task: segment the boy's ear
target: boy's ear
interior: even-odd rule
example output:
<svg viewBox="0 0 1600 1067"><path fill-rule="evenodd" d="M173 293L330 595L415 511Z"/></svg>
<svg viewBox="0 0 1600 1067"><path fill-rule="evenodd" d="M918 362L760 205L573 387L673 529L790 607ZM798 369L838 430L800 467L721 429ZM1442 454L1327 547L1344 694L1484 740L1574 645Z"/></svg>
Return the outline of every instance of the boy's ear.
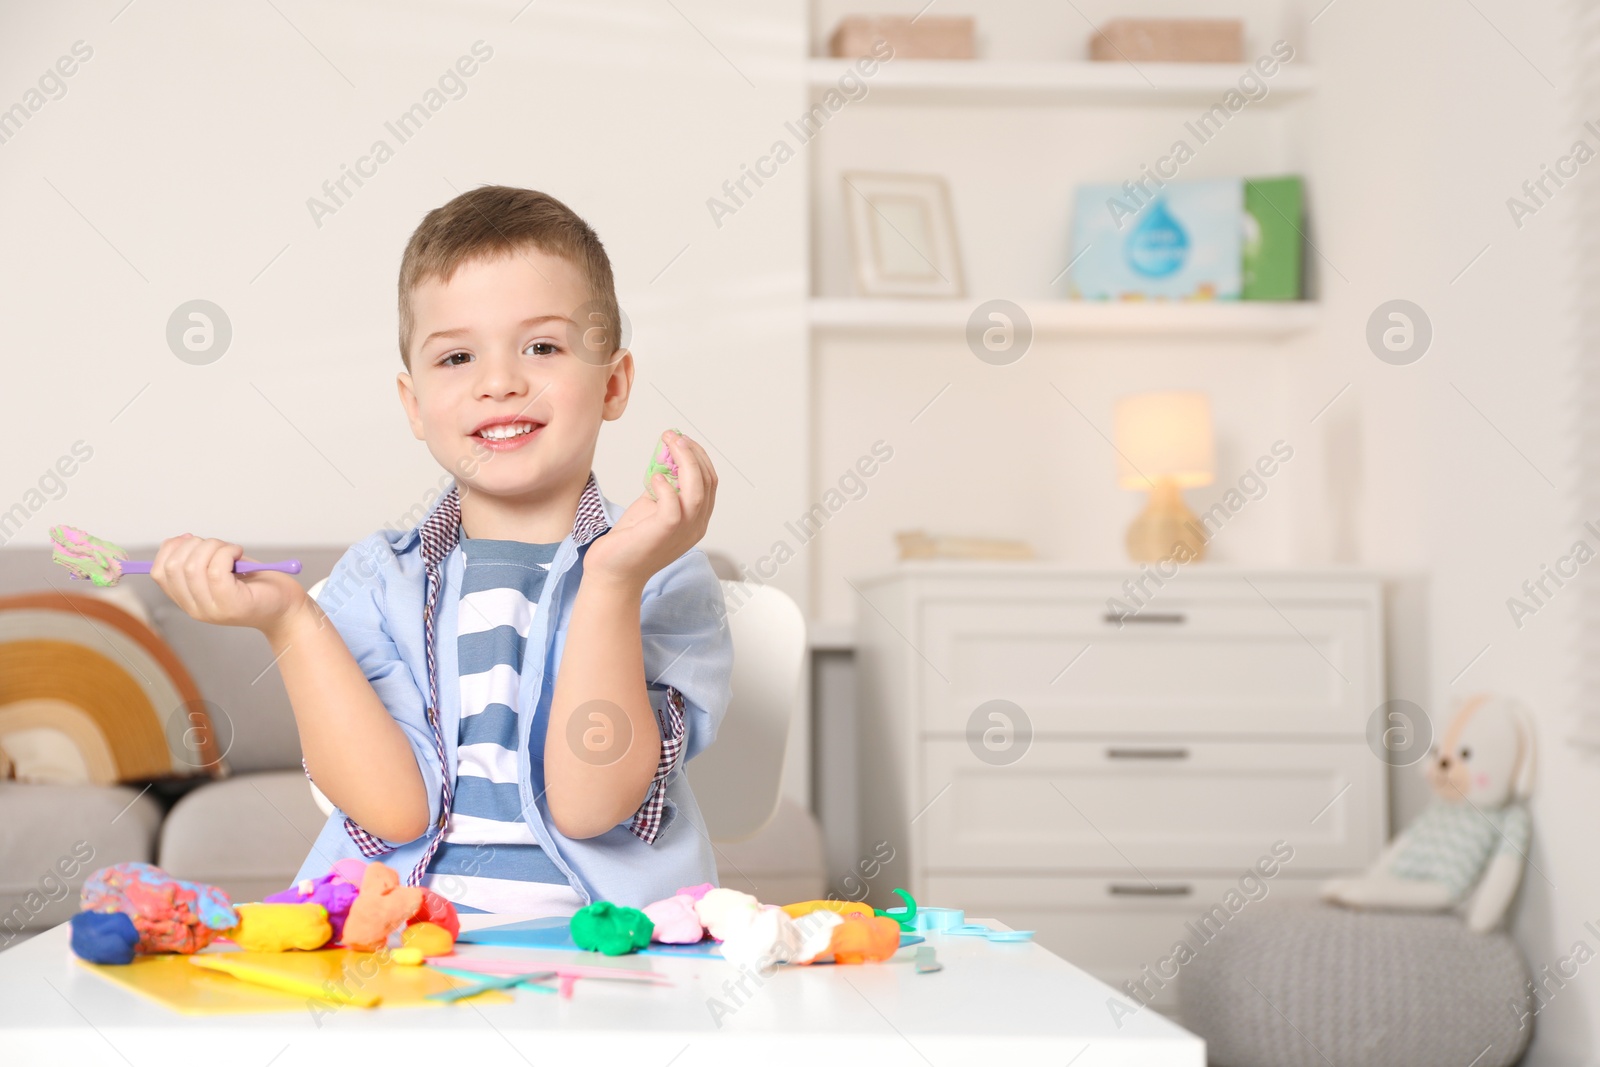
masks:
<svg viewBox="0 0 1600 1067"><path fill-rule="evenodd" d="M415 438L419 440L425 440L413 383L408 372L400 372L397 377L397 387L400 400Z"/></svg>
<svg viewBox="0 0 1600 1067"><path fill-rule="evenodd" d="M634 379L635 368L631 350L619 349L620 356L612 362L605 385L602 413L604 421L612 421L620 418L626 408Z"/></svg>

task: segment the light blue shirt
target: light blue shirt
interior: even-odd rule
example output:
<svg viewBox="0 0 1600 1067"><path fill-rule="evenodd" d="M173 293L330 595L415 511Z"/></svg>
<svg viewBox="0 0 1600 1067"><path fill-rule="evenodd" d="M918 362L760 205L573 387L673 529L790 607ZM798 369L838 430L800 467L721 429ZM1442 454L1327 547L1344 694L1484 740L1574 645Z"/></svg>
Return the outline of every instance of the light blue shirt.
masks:
<svg viewBox="0 0 1600 1067"><path fill-rule="evenodd" d="M566 838L555 827L544 792L544 768L523 748L517 761L523 812L540 844L587 903L603 900L637 908L669 896L681 888L718 880L713 849L682 765L713 742L729 702L733 650L721 587L704 553L694 548L649 578L640 599L644 670L654 704L668 686L682 696L685 733L682 756L663 781L664 799L659 830L649 843L623 823L592 839ZM352 546L334 568L317 599L413 748L429 799L430 830L411 842L383 841L394 850L378 857L366 857L345 827L346 814L335 808L295 880L323 876L336 860L370 858L389 865L404 879L448 821L442 809L442 774L455 783L461 708L457 651L458 609L465 567L459 544L443 559L435 625L440 736L446 756L442 767L426 712L429 689L424 620L427 587L421 535L438 510L454 497L453 490L438 501L420 525L406 532L381 531ZM559 663L582 572L582 559L597 523L608 529L625 509L602 497L592 475L574 529L557 547L526 642L518 703L547 721L554 679L552 664ZM585 528L585 508L598 516Z"/></svg>

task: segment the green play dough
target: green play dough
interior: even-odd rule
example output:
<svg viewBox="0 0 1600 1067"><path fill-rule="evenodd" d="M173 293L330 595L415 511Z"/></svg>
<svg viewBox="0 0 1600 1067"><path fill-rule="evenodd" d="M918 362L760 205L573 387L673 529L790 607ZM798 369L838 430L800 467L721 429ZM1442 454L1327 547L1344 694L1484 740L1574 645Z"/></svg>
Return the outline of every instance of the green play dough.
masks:
<svg viewBox="0 0 1600 1067"><path fill-rule="evenodd" d="M654 927L653 922L640 910L602 901L585 906L573 915L570 922L570 931L574 942L581 948L598 951L613 956L631 953L649 945Z"/></svg>
<svg viewBox="0 0 1600 1067"><path fill-rule="evenodd" d="M677 465L666 445L663 434L656 444L645 472L643 481L646 491L651 498L655 500L655 492L653 486L653 479L656 474L663 474L674 491L679 490L679 477ZM682 433L673 427L669 432Z"/></svg>
<svg viewBox="0 0 1600 1067"><path fill-rule="evenodd" d="M915 932L917 927L916 917L917 913L917 903L907 890L897 887L890 891L902 899L904 906L898 909L880 909L874 908L874 915L878 917L888 917L896 921L903 931L910 932Z"/></svg>

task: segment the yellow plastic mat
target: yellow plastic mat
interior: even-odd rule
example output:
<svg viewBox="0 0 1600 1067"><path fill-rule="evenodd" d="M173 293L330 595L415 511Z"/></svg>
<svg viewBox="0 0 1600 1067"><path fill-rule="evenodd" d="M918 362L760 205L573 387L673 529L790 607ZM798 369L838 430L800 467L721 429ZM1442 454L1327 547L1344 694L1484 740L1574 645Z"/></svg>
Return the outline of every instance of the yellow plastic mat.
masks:
<svg viewBox="0 0 1600 1067"><path fill-rule="evenodd" d="M222 956L325 991L329 999L314 999L304 994L287 992L193 964L187 955L140 956L128 965L96 965L79 960L80 965L114 983L174 1011L189 1015L206 1015L314 1010L318 1012L373 1010L340 1001L340 990L379 997L378 1007L449 1006L425 999L428 995L475 983L442 974L431 968L385 962L381 955L338 948L313 951L203 953ZM470 1004L509 1003L514 999L506 993L490 991L471 999Z"/></svg>

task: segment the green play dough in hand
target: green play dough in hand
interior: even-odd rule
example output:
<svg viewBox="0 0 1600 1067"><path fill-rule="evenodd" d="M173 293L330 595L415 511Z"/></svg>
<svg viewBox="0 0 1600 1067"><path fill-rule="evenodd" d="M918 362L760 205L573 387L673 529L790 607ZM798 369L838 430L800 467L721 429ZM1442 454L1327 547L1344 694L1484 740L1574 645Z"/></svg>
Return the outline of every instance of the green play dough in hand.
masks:
<svg viewBox="0 0 1600 1067"><path fill-rule="evenodd" d="M653 922L640 910L602 901L585 906L574 914L570 922L570 932L574 942L581 948L598 951L613 956L631 953L649 945L654 927Z"/></svg>
<svg viewBox="0 0 1600 1067"><path fill-rule="evenodd" d="M653 479L656 474L663 474L674 491L678 491L678 470L664 439L664 434L658 440L652 453L651 458L644 475L644 486L650 498L655 499L655 492L653 486ZM681 433L674 428L670 432Z"/></svg>

